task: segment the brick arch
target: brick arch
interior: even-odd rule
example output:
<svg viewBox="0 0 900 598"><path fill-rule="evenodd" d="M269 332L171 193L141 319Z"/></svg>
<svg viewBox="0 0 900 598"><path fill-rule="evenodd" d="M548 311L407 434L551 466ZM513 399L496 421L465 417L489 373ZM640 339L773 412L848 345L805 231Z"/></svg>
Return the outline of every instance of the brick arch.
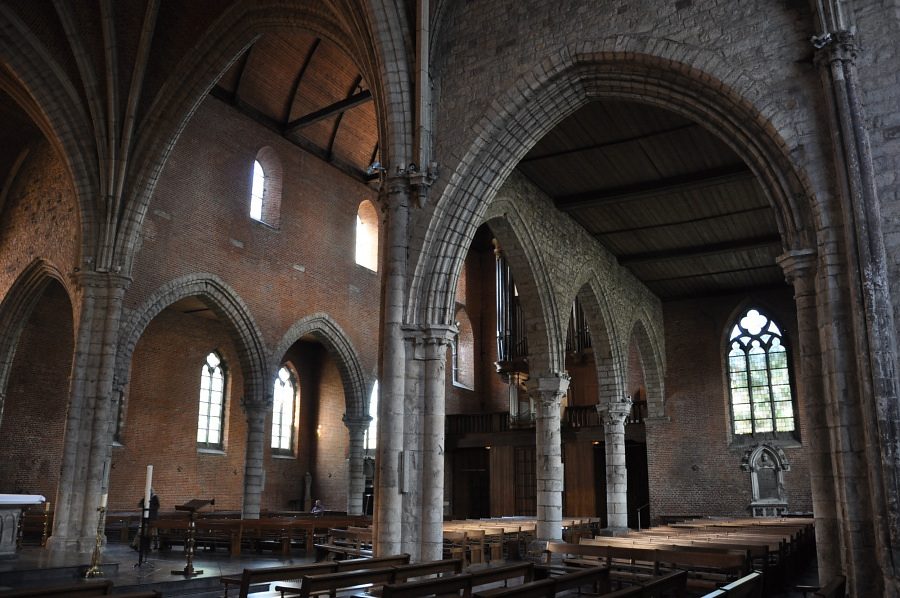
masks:
<svg viewBox="0 0 900 598"><path fill-rule="evenodd" d="M311 335L321 342L336 360L344 389L347 416L351 418L362 418L368 416L368 399L367 390L371 391L371 384L367 381L362 369L358 354L348 336L334 319L324 313L317 313L305 317L295 322L285 334L273 352L269 362L269 371L277 372L283 358L293 344L306 335Z"/></svg>
<svg viewBox="0 0 900 598"><path fill-rule="evenodd" d="M452 308L455 263L464 259L466 246L501 185L532 146L558 122L592 100L619 99L652 104L677 113L707 127L733 148L757 177L770 202L786 248L814 247L812 225L804 219L813 211L801 203L813 197L808 180L796 169L789 156L790 124L750 86L719 55L669 40L622 35L563 47L525 75L493 102L485 115L472 127L475 137L470 146L459 150L463 157L449 175L425 233L410 290L407 319L411 321L445 321ZM768 114L756 105L765 103Z"/></svg>
<svg viewBox="0 0 900 598"><path fill-rule="evenodd" d="M235 345L244 380L244 402L272 404L272 388L268 384L267 353L260 330L253 318L248 307L235 291L220 278L212 274L202 273L181 277L162 286L122 322L116 359L115 384L121 389L129 378L131 361L135 347L149 323L165 308L182 299L195 296L203 299L222 322L226 323L230 335Z"/></svg>
<svg viewBox="0 0 900 598"><path fill-rule="evenodd" d="M7 385L21 335L33 310L43 296L49 285L54 281L60 284L66 293L74 310L73 292L58 268L45 259L36 259L21 272L0 303L0 338L4 339L0 346L0 420L2 420ZM76 321L74 311L70 316Z"/></svg>
<svg viewBox="0 0 900 598"><path fill-rule="evenodd" d="M302 29L331 40L353 59L371 89L375 104L379 137L383 163L388 164L393 154L400 156L405 165L409 156L408 126L403 117L387 118L392 113L406 114L395 107L409 105L407 62L402 34L391 30L401 17L379 3L363 9L353 2L341 2L339 7L329 7L326 2L304 2L288 3L277 0L249 0L232 3L200 38L194 48L176 67L158 92L141 126L132 160L130 188L135 189L135 195L129 198L123 214L124 231L116 240L115 253L121 256L126 270L130 270L143 222L156 185L169 154L195 111L218 80L253 42L267 32ZM402 128L401 134L392 134L392 127Z"/></svg>
<svg viewBox="0 0 900 598"><path fill-rule="evenodd" d="M488 211L485 222L499 241L508 262L513 272L523 311L528 335L529 368L532 375L550 372L562 372L565 368L565 337L567 320L560 309L553 285L536 236L528 228L518 213L514 202L498 201ZM464 262L458 262L454 280L458 279L459 271Z"/></svg>
<svg viewBox="0 0 900 598"><path fill-rule="evenodd" d="M653 340L661 337L652 335L645 325L645 321L649 320L638 318L634 323L627 341L636 343L644 376L648 416L652 418L664 417L665 413L664 396L664 364L661 347Z"/></svg>

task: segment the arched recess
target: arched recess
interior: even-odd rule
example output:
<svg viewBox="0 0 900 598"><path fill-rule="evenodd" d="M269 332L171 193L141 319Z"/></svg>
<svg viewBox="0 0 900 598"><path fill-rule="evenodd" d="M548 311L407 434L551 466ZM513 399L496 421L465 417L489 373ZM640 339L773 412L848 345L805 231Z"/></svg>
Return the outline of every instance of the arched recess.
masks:
<svg viewBox="0 0 900 598"><path fill-rule="evenodd" d="M0 337L3 341L0 345L0 422L2 422L7 385L19 340L31 314L50 284L55 281L63 287L73 307L71 316L75 322L73 295L72 290L58 269L44 259L36 259L23 270L0 303Z"/></svg>
<svg viewBox="0 0 900 598"><path fill-rule="evenodd" d="M276 347L269 361L269 371L277 372L282 359L294 343L303 337L309 335L321 341L331 355L335 358L344 388L346 407L346 416L359 419L368 417L368 398L367 391L370 387L363 372L358 355L348 336L334 319L323 313L315 313L301 319L293 324Z"/></svg>
<svg viewBox="0 0 900 598"><path fill-rule="evenodd" d="M565 344L565 329L551 280L539 248L539 244L517 213L512 202L503 202L503 209L492 210L487 213L485 222L499 242L512 271L525 319L525 324L528 337L528 355L529 369L532 376L552 372L563 372L565 364L564 348ZM464 253L461 260L455 264L454 280L459 279L459 272L464 264ZM450 311L446 317L452 317L454 311Z"/></svg>
<svg viewBox="0 0 900 598"><path fill-rule="evenodd" d="M589 327L599 390L597 401L601 404L622 399L625 393L623 356L620 344L617 340L613 321L602 287L592 272L591 280L580 286L577 295Z"/></svg>
<svg viewBox="0 0 900 598"><path fill-rule="evenodd" d="M129 376L131 360L135 347L149 323L165 308L182 299L189 297L200 297L226 326L237 350L244 378L243 398L247 401L264 401L271 404L274 375L278 368L270 371L267 366L267 352L262 339L262 335L247 306L234 290L217 276L206 273L185 276L167 283L154 292L140 307L132 312L122 324L117 355L115 383L118 389L124 388Z"/></svg>
<svg viewBox="0 0 900 598"><path fill-rule="evenodd" d="M715 133L740 156L757 177L774 210L785 249L814 248L812 223L806 221L807 214L817 213L801 203L812 197L811 187L789 158L789 147L771 119L735 90L742 86L721 56L668 40L623 35L564 47L549 57L500 95L473 129L477 136L447 179L425 233L410 290L407 318L412 321L445 321L452 312L456 272L470 239L496 194L522 157L555 125L589 101L605 99L620 99L656 105L691 119ZM721 80L709 73L726 73L730 80Z"/></svg>
<svg viewBox="0 0 900 598"><path fill-rule="evenodd" d="M636 344L640 357L640 362L644 375L644 380L647 396L647 413L650 418L659 418L665 416L664 394L664 362L662 358L661 348L652 340L657 337L652 337L646 328L643 320L637 319L634 323L630 337L631 341Z"/></svg>

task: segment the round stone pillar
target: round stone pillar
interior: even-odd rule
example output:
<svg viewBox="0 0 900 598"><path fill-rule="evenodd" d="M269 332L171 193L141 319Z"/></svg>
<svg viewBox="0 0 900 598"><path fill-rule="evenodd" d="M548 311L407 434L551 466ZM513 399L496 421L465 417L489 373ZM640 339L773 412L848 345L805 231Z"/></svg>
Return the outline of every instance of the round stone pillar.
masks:
<svg viewBox="0 0 900 598"><path fill-rule="evenodd" d="M614 534L627 531L627 475L625 449L625 420L631 412L632 402L631 397L626 397L622 400L596 406L598 413L604 426L605 436L607 513L607 531Z"/></svg>
<svg viewBox="0 0 900 598"><path fill-rule="evenodd" d="M246 449L242 517L246 519L256 519L260 518L261 502L261 497L264 490L265 478L264 451L266 435L265 422L267 414L271 406L264 402L244 401L243 405L247 419L247 445Z"/></svg>
<svg viewBox="0 0 900 598"><path fill-rule="evenodd" d="M537 398L536 429L536 439L537 523L536 535L538 541L560 541L562 537L562 494L564 483L564 471L561 454L560 411L561 400L568 388L571 379L564 373L549 373L531 378L527 383L529 394Z"/></svg>
<svg viewBox="0 0 900 598"><path fill-rule="evenodd" d="M364 437L372 418L368 416L358 417L352 417L345 415L343 421L349 432L349 457L347 499L347 515L363 515L363 494L365 490L364 455L365 450L364 443Z"/></svg>

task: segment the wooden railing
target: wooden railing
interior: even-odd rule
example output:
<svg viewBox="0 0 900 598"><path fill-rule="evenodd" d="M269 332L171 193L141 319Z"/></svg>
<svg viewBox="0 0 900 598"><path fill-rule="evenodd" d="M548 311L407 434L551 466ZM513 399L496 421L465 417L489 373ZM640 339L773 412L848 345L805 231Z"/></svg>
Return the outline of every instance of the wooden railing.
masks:
<svg viewBox="0 0 900 598"><path fill-rule="evenodd" d="M449 435L460 435L476 433L491 433L504 432L510 430L509 412L497 412L495 413L473 414L456 414L447 416L445 433ZM601 424L595 405L587 406L570 406L565 409L563 424L573 428L597 427ZM646 401L635 401L630 414L626 420L626 424L642 424L647 414L647 406Z"/></svg>
<svg viewBox="0 0 900 598"><path fill-rule="evenodd" d="M446 434L451 435L458 435L474 433L490 433L503 432L509 430L509 416L508 412L498 412L496 413L472 414L448 415L446 418Z"/></svg>

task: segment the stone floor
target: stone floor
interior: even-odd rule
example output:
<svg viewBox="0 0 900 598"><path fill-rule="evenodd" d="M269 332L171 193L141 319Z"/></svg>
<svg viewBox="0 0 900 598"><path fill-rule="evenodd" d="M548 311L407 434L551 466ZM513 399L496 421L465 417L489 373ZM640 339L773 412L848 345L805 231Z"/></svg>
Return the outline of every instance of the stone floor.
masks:
<svg viewBox="0 0 900 598"><path fill-rule="evenodd" d="M138 567L138 553L127 546L120 544L108 544L103 555L103 576L98 579L111 579L117 592L153 589L160 591L165 598L202 598L222 595L222 587L218 577L240 573L245 567L260 567L311 563L313 559L300 556L285 559L271 553L243 555L233 558L223 551L215 552L199 550L193 563L194 569L203 570L202 574L187 579L184 575L175 575L172 571L183 571L185 564L184 552L178 549L151 552L142 564ZM81 580L90 563L90 556L68 553L61 554L34 547L25 547L15 557L0 560L0 589L41 585L66 585ZM815 585L817 581L815 561L799 573L792 585ZM786 591L767 598L802 598L803 593Z"/></svg>

